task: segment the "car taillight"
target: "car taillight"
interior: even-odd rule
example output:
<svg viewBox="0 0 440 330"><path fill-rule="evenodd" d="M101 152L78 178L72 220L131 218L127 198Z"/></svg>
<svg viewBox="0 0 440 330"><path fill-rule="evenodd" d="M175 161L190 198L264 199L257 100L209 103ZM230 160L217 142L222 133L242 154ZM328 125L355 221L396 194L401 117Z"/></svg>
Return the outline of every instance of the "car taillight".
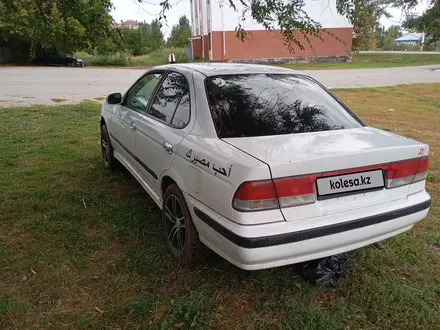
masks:
<svg viewBox="0 0 440 330"><path fill-rule="evenodd" d="M387 188L393 188L414 183L425 180L428 172L428 157L424 157L422 158L416 159L395 163L391 163L386 170Z"/></svg>
<svg viewBox="0 0 440 330"><path fill-rule="evenodd" d="M271 180L266 180L262 181L245 182L238 188L234 196L233 203L233 207L238 210L243 211L252 211L273 209L278 208L278 201L273 181Z"/></svg>
<svg viewBox="0 0 440 330"><path fill-rule="evenodd" d="M306 177L299 177L276 179L275 178L274 183L278 197L280 206L283 207L288 207L309 204L316 202L315 188L315 184L316 176L308 176Z"/></svg>
<svg viewBox="0 0 440 330"><path fill-rule="evenodd" d="M316 202L315 185L316 176L308 176L306 177L300 177L286 178L271 180L248 182L243 183L236 191L233 201L233 207L238 210L243 211L251 211L264 210L302 205L310 204Z"/></svg>

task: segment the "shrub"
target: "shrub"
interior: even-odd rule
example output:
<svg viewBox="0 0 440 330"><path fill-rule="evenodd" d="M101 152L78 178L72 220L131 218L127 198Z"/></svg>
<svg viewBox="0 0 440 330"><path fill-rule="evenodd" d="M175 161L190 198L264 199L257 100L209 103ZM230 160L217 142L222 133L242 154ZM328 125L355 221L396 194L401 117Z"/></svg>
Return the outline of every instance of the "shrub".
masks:
<svg viewBox="0 0 440 330"><path fill-rule="evenodd" d="M170 48L163 48L152 52L150 54L142 56L132 57L132 61L131 64L135 66L155 66L159 65L168 64L168 57L170 52ZM187 57L185 48L174 48L173 51L175 55L177 63L184 63L188 62L188 57Z"/></svg>
<svg viewBox="0 0 440 330"><path fill-rule="evenodd" d="M85 52L77 52L74 56L83 60L86 66L130 66L128 65L137 66L154 66L168 64L168 57L170 52L170 48L162 48L145 55L131 57L126 53L122 53L119 55L92 55ZM177 63L187 63L188 59L185 48L175 48L173 51L175 55Z"/></svg>
<svg viewBox="0 0 440 330"><path fill-rule="evenodd" d="M86 66L126 66L130 65L130 55L123 53L119 55L91 55L87 53L83 52L79 52L74 55L83 60Z"/></svg>

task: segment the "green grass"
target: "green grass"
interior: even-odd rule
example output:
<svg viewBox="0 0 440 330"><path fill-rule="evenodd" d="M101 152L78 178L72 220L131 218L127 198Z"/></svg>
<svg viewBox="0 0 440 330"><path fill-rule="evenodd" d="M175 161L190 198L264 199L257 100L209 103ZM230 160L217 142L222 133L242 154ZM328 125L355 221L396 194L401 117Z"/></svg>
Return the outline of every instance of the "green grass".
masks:
<svg viewBox="0 0 440 330"><path fill-rule="evenodd" d="M368 68L402 67L407 66L436 65L436 64L440 65L440 54L393 54L388 53L384 54L354 54L351 62L345 63L306 63L286 64L281 66L297 70L316 69L345 69Z"/></svg>
<svg viewBox="0 0 440 330"><path fill-rule="evenodd" d="M26 312L27 308L28 307L24 304L19 304L12 300L10 297L3 295L0 294L0 319L2 315L13 315L18 314L24 312Z"/></svg>
<svg viewBox="0 0 440 330"><path fill-rule="evenodd" d="M99 104L90 103L27 108L5 108L0 111L0 269L0 329L167 329L171 328L192 329L440 329L440 319L440 204L440 182L435 175L440 169L440 142L438 138L440 83L361 90L336 90L337 95L348 104L370 125L383 128L430 144L430 175L426 186L433 198L433 205L429 216L409 232L386 241L384 250L367 247L349 253L351 270L349 276L330 288L313 287L301 279L292 266L253 272L239 270L212 253L203 264L191 267L177 266L167 252L162 237L159 210L131 175L126 172L110 173L104 170L101 163L99 140Z"/></svg>

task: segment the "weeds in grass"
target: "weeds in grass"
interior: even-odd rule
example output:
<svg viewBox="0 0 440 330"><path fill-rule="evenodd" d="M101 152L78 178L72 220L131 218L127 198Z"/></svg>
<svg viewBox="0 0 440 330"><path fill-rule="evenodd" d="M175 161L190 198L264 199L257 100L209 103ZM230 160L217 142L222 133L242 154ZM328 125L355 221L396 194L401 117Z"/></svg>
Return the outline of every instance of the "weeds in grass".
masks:
<svg viewBox="0 0 440 330"><path fill-rule="evenodd" d="M161 324L162 329L167 329L175 327L180 328L192 328L201 329L207 327L211 316L210 310L209 301L203 293L203 291L198 292L191 292L185 295L174 298L170 300L170 306L164 320Z"/></svg>
<svg viewBox="0 0 440 330"><path fill-rule="evenodd" d="M84 62L86 66L129 66L131 62L130 57L128 54L123 53L119 55L91 55L87 53L83 52L76 53L76 57L81 58Z"/></svg>
<svg viewBox="0 0 440 330"><path fill-rule="evenodd" d="M16 302L12 299L6 295L1 295L0 293L0 316L3 315L9 314L13 315L22 313L26 312L26 311L28 307L24 304L20 304Z"/></svg>
<svg viewBox="0 0 440 330"><path fill-rule="evenodd" d="M168 57L171 50L167 48L163 48L152 52L150 54L139 56L130 56L124 53L119 55L92 55L82 52L77 53L76 56L84 61L86 66L154 66L168 64ZM177 63L184 63L188 62L188 58L186 54L186 50L183 48L173 49Z"/></svg>
<svg viewBox="0 0 440 330"><path fill-rule="evenodd" d="M80 102L83 104L100 104L100 102L98 100L94 99L85 99Z"/></svg>
<svg viewBox="0 0 440 330"><path fill-rule="evenodd" d="M303 63L287 64L282 66L298 70L307 69L334 69L369 68L394 67L430 65L440 64L440 54L409 54L383 53L381 54L354 54L352 57L352 61L347 63L309 63L311 64Z"/></svg>
<svg viewBox="0 0 440 330"><path fill-rule="evenodd" d="M438 178L437 174L433 172L429 172L427 175L426 181L432 183L436 182L438 179Z"/></svg>
<svg viewBox="0 0 440 330"><path fill-rule="evenodd" d="M171 50L166 48L157 50L147 55L134 57L131 58L131 64L134 66L155 66L159 65L168 64L168 58ZM188 57L187 57L185 48L174 48L173 51L175 55L177 63L184 63L188 62Z"/></svg>
<svg viewBox="0 0 440 330"><path fill-rule="evenodd" d="M68 99L58 98L52 98L51 100L56 103L66 102L67 100Z"/></svg>

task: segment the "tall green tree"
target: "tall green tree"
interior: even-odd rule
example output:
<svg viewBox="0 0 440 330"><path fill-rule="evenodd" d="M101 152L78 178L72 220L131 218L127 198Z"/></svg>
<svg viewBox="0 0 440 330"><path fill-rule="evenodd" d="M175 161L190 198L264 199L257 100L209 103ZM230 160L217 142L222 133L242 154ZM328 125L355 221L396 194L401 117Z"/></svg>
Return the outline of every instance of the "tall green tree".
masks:
<svg viewBox="0 0 440 330"><path fill-rule="evenodd" d="M369 50L376 49L381 40L380 41L381 34L380 36L381 29L379 25L379 21L382 16L389 16L389 15L385 8L380 5L377 1L367 0L354 0L354 12L352 20L354 33L353 48L355 50ZM379 37L379 40L376 38Z"/></svg>
<svg viewBox="0 0 440 330"><path fill-rule="evenodd" d="M150 39L151 40L153 35L152 28L151 24L145 23L145 22L141 24L140 25L140 26L138 30L137 30L140 35L140 38L141 42L140 42L142 49L142 54L144 54L148 53L152 51L150 43Z"/></svg>
<svg viewBox="0 0 440 330"><path fill-rule="evenodd" d="M133 29L125 28L121 29L121 33L123 37L126 48L131 53L136 56L145 54L151 51L150 44L152 36L152 32L151 25L145 22L139 24L139 29Z"/></svg>
<svg viewBox="0 0 440 330"><path fill-rule="evenodd" d="M440 45L440 0L431 0L431 7L427 10L420 16L415 15L411 16L405 21L404 25L407 29L418 32L425 32L425 42L427 46L433 45L435 44Z"/></svg>
<svg viewBox="0 0 440 330"><path fill-rule="evenodd" d="M38 49L50 51L56 51L62 54L68 54L80 49L85 49L97 47L103 39L108 38L111 34L110 27L112 20L110 13L112 6L111 0L1 0L0 5L0 32L9 38L18 38L29 43L31 56Z"/></svg>
<svg viewBox="0 0 440 330"><path fill-rule="evenodd" d="M189 47L190 43L189 39L191 35L191 30L190 23L187 17L185 15L180 17L179 22L179 23L173 26L171 31L170 36L166 44L170 47Z"/></svg>
<svg viewBox="0 0 440 330"><path fill-rule="evenodd" d="M395 44L394 40L401 36L402 35L401 31L400 26L396 25L393 25L388 28L385 35L383 46L382 45L383 50L392 50Z"/></svg>
<svg viewBox="0 0 440 330"><path fill-rule="evenodd" d="M152 51L159 49L163 47L165 42L164 40L164 36L161 29L162 25L159 19L154 19L151 23L151 36L149 40L149 46Z"/></svg>
<svg viewBox="0 0 440 330"><path fill-rule="evenodd" d="M378 24L377 25L374 32L374 37L376 41L376 47L379 49L383 49L386 35L386 29Z"/></svg>
<svg viewBox="0 0 440 330"><path fill-rule="evenodd" d="M86 29L86 38L90 48L97 48L101 47L108 41L116 43L118 47L120 42L119 35L110 29L113 19L109 13L113 9L112 0L85 0L82 5L83 10L82 13L86 16L81 19L82 24Z"/></svg>

